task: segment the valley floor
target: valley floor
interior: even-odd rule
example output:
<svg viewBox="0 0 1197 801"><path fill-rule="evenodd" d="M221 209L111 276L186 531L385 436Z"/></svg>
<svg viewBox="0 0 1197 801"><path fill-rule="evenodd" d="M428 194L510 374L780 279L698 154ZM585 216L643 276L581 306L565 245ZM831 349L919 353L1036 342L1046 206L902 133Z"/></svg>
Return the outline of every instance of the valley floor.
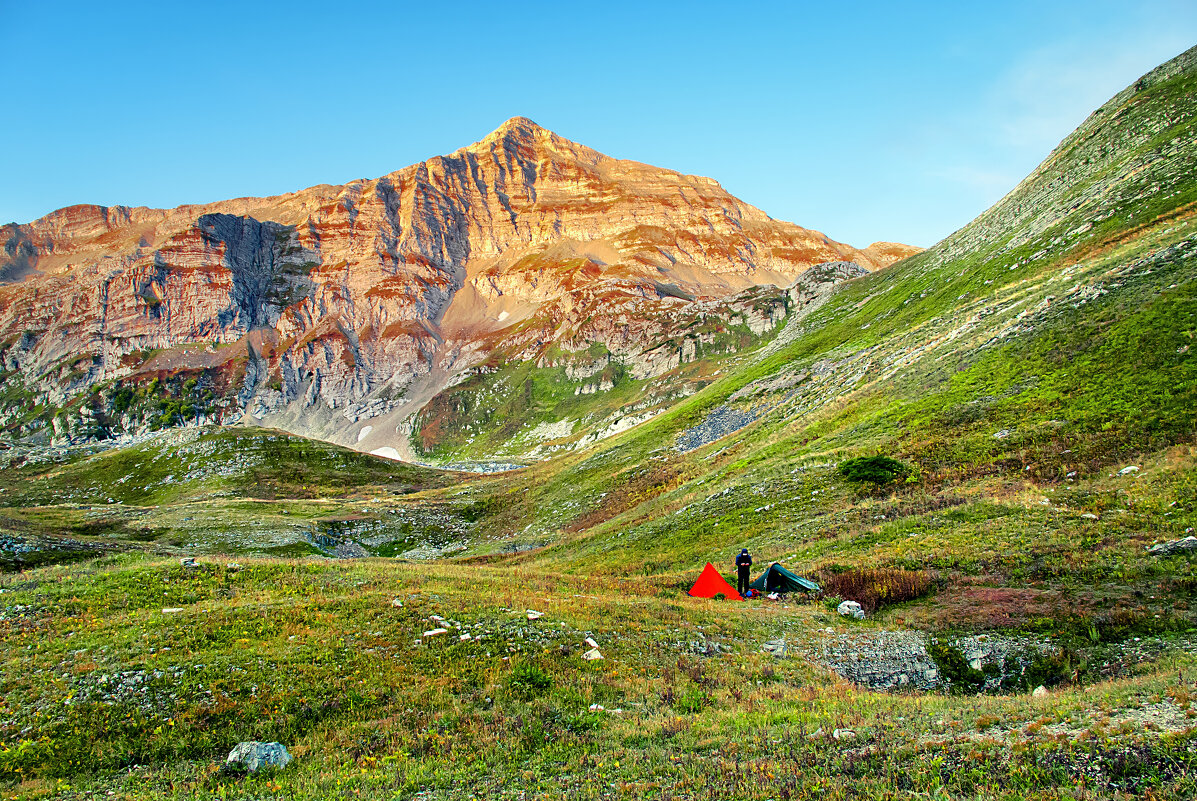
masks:
<svg viewBox="0 0 1197 801"><path fill-rule="evenodd" d="M828 638L876 632L881 622L842 620L818 600L733 603L688 598L684 582L647 578L635 581L546 573L524 568L405 563L378 559L348 561L204 558L195 566L127 553L72 565L49 566L0 578L0 718L2 795L12 798L742 798L746 799L959 797L1006 798L1184 797L1197 793L1197 659L1191 634L1139 638L1141 662L1124 665L1115 677L1055 688L1043 698L1024 691L980 696L874 692L849 684L812 658ZM248 775L221 768L231 746L244 740L281 741L296 759L289 767ZM584 660L590 637L604 659Z"/></svg>

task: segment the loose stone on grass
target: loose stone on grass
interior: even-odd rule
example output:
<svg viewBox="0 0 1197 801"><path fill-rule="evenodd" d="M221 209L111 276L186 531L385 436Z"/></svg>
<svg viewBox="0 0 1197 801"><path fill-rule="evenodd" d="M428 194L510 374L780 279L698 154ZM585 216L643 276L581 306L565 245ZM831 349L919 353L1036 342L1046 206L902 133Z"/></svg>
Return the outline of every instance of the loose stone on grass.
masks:
<svg viewBox="0 0 1197 801"><path fill-rule="evenodd" d="M1183 552L1197 550L1197 537L1189 536L1182 539L1170 541L1153 545L1147 548L1148 553L1152 555L1170 555Z"/></svg>
<svg viewBox="0 0 1197 801"><path fill-rule="evenodd" d="M237 744L230 753L226 761L229 765L240 765L250 772L255 772L261 768L267 766L284 767L293 760L284 746L277 742L246 741Z"/></svg>

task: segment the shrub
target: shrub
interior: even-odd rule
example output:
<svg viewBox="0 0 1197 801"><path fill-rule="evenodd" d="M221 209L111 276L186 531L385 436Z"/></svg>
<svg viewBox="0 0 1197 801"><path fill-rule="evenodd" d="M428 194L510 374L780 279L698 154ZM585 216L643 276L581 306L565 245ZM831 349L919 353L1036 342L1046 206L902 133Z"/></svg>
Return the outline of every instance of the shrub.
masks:
<svg viewBox="0 0 1197 801"><path fill-rule="evenodd" d="M1120 642L1133 635L1151 636L1163 633L1172 628L1181 628L1179 624L1169 616L1153 614L1149 609L1142 607L1130 607L1121 605L1100 615L1093 628L1103 642Z"/></svg>
<svg viewBox="0 0 1197 801"><path fill-rule="evenodd" d="M540 666L533 663L521 663L513 668L509 683L510 688L517 694L526 697L538 695L552 686L552 677Z"/></svg>
<svg viewBox="0 0 1197 801"><path fill-rule="evenodd" d="M960 648L935 638L928 644L927 651L934 662L941 676L947 683L951 691L957 693L978 693L984 688L987 678L986 672L972 667Z"/></svg>
<svg viewBox="0 0 1197 801"><path fill-rule="evenodd" d="M889 484L905 476L911 472L910 466L892 458L882 455L856 457L842 462L838 467L838 472L849 481L879 485Z"/></svg>
<svg viewBox="0 0 1197 801"><path fill-rule="evenodd" d="M925 572L894 569L850 569L840 573L820 572L820 582L825 595L859 602L866 611L873 612L884 606L914 600L928 593L932 587L931 577Z"/></svg>
<svg viewBox="0 0 1197 801"><path fill-rule="evenodd" d="M711 700L709 694L697 688L689 688L676 700L675 707L679 712L691 714L697 713L710 704Z"/></svg>
<svg viewBox="0 0 1197 801"><path fill-rule="evenodd" d="M1073 661L1070 654L1064 650L1045 652L1036 650L1030 657L1027 664L1011 655L1006 657L1003 670L1005 675L1002 681L1002 688L1029 690L1041 685L1047 687L1061 683L1067 678Z"/></svg>

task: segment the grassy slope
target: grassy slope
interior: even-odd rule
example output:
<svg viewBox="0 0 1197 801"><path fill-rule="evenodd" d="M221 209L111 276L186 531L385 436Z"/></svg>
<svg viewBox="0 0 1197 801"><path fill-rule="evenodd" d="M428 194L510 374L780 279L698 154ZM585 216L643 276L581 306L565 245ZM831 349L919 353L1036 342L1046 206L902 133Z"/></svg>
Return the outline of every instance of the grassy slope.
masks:
<svg viewBox="0 0 1197 801"><path fill-rule="evenodd" d="M531 435L539 424L568 421L573 425L570 433L547 440L556 449L575 445L585 435L596 435L623 416L663 408L711 382L729 358L726 353L769 341L777 331L754 336L745 324L733 325L712 314L710 321L695 313L695 320L682 331L687 336L709 335L711 341L695 346L699 357L652 379L635 379L625 364L615 358L591 376L570 379L566 364L583 365L609 356L607 349L598 342L587 352L576 354L554 349L544 359L552 366L539 366L537 361L493 359L493 369L471 375L467 380L435 396L416 417L412 442L417 454L445 462L460 459L487 461L499 458L519 458L542 442ZM682 345L682 337L662 340L657 346L675 352ZM593 392L600 383L611 388Z"/></svg>
<svg viewBox="0 0 1197 801"><path fill-rule="evenodd" d="M238 428L167 431L140 444L78 457L61 464L32 464L0 470L0 534L8 533L36 543L53 544L65 538L86 548L21 556L26 565L47 559L84 557L94 548L134 547L166 553L210 551L303 555L322 552L310 541L321 536L328 551L345 528L357 526L379 546L373 551L387 554L429 541L441 544L469 523L460 510L443 501L427 501L427 491L457 485L468 477L388 461L330 444L308 440L275 431Z"/></svg>
<svg viewBox="0 0 1197 801"><path fill-rule="evenodd" d="M6 587L1 643L9 655L0 685L6 739L0 769L11 793L28 797L113 792L124 798L259 797L507 797L648 797L796 798L891 797L893 793L991 794L999 786L1011 798L1085 791L1076 776L1101 770L1127 790L1194 791L1188 740L1149 714L1157 708L1183 720L1191 691L1176 675L1194 668L1192 656L1169 655L1145 675L1033 700L1027 695L975 699L862 693L802 659L776 660L759 652L760 642L785 636L792 647L835 620L820 604L767 608L746 604L720 607L636 582L475 567L249 561L238 571L221 560L205 560L200 568L126 559L42 569L34 581ZM218 770L221 756L238 740L283 740L298 761L289 769L247 777ZM581 659L585 636L597 638L606 659L594 663ZM448 621L449 634L421 639L434 614ZM526 621L527 607L546 613L538 622ZM700 656L710 643L719 644L722 655ZM483 638L463 643L459 631ZM853 738L829 736L846 728Z"/></svg>
<svg viewBox="0 0 1197 801"><path fill-rule="evenodd" d="M614 571L630 560L650 571L686 567L723 555L742 540L782 557L804 548L811 566L842 555L843 541L870 532L869 509L887 505L887 527L933 524L945 506L964 506L956 514L997 539L966 538L962 560L971 546L1008 550L1011 529L1023 532L1016 544L1032 560L1035 536L1075 517L1054 505L1051 521L1023 504L1053 490L1088 496L1145 488L1129 525L1096 526L1104 539L1128 529L1137 540L1180 534L1193 523L1191 442L1197 405L1197 374L1187 346L1197 326L1194 292L1194 150L1190 123L1193 77L1186 74L1136 93L1094 118L1124 120L1105 139L1081 131L1016 192L947 242L893 268L852 282L802 323L803 333L604 450L536 470L528 504L539 510L546 537L563 531L563 543L543 555L545 562L589 571L597 560ZM740 391L776 410L743 434L682 457L669 447L679 432ZM846 454L880 449L914 462L920 472L889 501L857 493L827 468ZM1025 241L1026 216L1012 212L1080 163L1095 163L1090 173L1112 179L1095 195L1092 181L1079 181L1053 203L1064 209L1041 233ZM817 369L829 365L854 377L846 391L821 397L815 380L798 381L796 399L769 389L768 381ZM1109 468L1139 453L1161 466L1134 481L1109 482ZM1184 120L1139 143L1131 133L1171 119ZM920 563L918 548L884 557ZM1097 218L1103 221L1071 239L1063 235ZM1138 197L1152 186L1169 188L1145 202ZM1183 501L1166 513L1152 498ZM1094 511L1083 503L1068 506L1072 512Z"/></svg>

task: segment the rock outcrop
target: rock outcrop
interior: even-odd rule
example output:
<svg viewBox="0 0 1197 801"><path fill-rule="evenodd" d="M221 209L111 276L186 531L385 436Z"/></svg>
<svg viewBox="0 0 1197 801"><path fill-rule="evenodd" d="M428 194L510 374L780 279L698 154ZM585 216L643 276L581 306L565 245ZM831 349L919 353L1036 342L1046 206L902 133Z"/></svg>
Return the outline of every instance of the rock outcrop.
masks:
<svg viewBox="0 0 1197 801"><path fill-rule="evenodd" d="M228 421L248 414L300 433L313 434L368 450L398 444L397 423L450 383L452 376L501 352L505 358L538 359L553 347L581 351L598 342L640 377L659 375L694 356L699 338L678 337L680 327L705 314L761 335L785 318L789 302L784 292L763 296L756 287L785 287L815 264L847 261L873 271L917 250L882 242L861 251L768 215L732 197L716 181L613 158L562 138L524 118L514 118L474 145L377 178L265 198L246 198L167 210L83 205L61 209L31 223L0 227L0 355L6 372L20 380L23 407L66 407L111 381L193 374L212 399L201 408L212 419ZM52 428L57 437L79 436L97 415L112 417L108 402ZM381 417L387 422L359 443L360 421ZM117 426L135 428L152 420L134 409ZM10 409L4 421L31 422Z"/></svg>

